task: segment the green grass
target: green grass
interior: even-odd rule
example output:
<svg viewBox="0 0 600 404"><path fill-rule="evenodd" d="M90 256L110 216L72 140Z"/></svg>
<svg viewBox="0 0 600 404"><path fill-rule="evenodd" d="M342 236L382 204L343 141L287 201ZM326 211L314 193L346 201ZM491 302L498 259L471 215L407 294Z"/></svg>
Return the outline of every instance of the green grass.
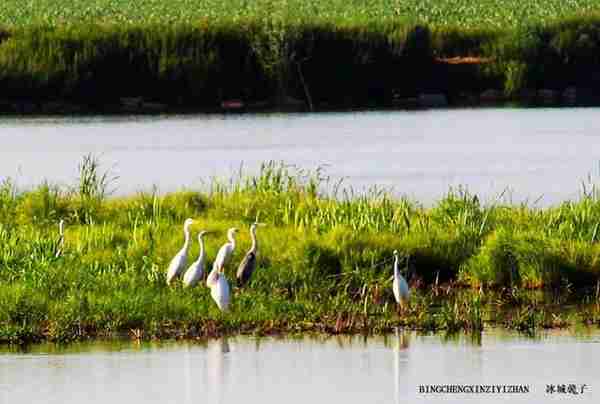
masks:
<svg viewBox="0 0 600 404"><path fill-rule="evenodd" d="M213 180L209 190L160 195L150 192L124 197L107 197L107 191L115 185L109 173L100 172L97 158L86 156L79 167L80 179L76 186L62 188L46 183L30 190L19 190L8 180L0 188L0 341L70 340L98 336L131 334L135 338L191 337L229 333L261 333L316 331L335 333L386 332L399 324L423 330L479 331L492 323L527 331L539 327L579 323L599 326L600 252L596 233L600 222L600 200L595 190L590 190L578 200L543 210L526 206L482 205L477 197L461 191L453 191L431 208L377 191L362 196L342 187L326 187L323 171L306 171L267 162L257 176L240 175L227 181ZM169 260L180 248L183 238L182 223L186 217L195 217L194 234L202 229L217 231L206 238L209 263L224 240L227 227L241 227L237 250L228 271L230 277L250 243L247 228L256 219L269 225L259 229L260 251L259 266L247 290L234 294L231 312L222 316L204 286L189 290L166 286L165 273ZM410 309L399 317L391 292L392 250L410 257L408 267L413 290ZM67 222L63 256L55 257L58 244L57 222L62 218ZM583 309L567 317L562 310L566 303ZM190 250L192 258L199 251L196 243Z"/></svg>
<svg viewBox="0 0 600 404"><path fill-rule="evenodd" d="M417 23L443 26L504 28L532 22L536 23L572 15L576 13L584 14L600 10L599 2L592 0L530 0L526 1L504 0L455 1L451 0L379 0L358 1L330 0L323 1L313 0L171 0L148 0L141 3L129 0L39 0L27 6L16 0L5 0L0 15L0 24L8 26L25 26L33 23L60 24L75 22L116 22L120 24L151 23L195 23L200 20L236 22L241 19L280 13L291 21L313 21L335 23L385 24L391 21L406 20Z"/></svg>
<svg viewBox="0 0 600 404"><path fill-rule="evenodd" d="M395 96L408 97L425 92L441 92L453 99L462 93L477 94L492 87L516 97L521 90L546 88L562 90L570 86L592 89L598 87L594 76L600 64L600 3L591 0L565 1L520 1L378 0L349 2L340 0L316 1L286 0L232 1L149 1L85 0L37 1L26 7L17 0L6 0L0 12L0 88L3 98L33 101L69 100L96 110L119 104L120 97L139 96L171 106L206 109L219 107L221 100L240 98L250 103L285 99L289 95L301 100L311 100L317 109L335 106L390 106ZM473 65L448 65L435 59L456 56L476 56L487 62Z"/></svg>

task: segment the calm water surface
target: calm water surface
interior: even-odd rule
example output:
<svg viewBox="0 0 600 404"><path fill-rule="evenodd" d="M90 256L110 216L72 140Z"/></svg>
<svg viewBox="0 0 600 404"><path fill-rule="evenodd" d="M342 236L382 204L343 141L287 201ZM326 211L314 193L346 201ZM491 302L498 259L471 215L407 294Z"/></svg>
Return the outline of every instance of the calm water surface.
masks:
<svg viewBox="0 0 600 404"><path fill-rule="evenodd" d="M578 109L497 109L361 112L308 114L213 115L154 117L50 118L0 118L0 177L13 177L24 188L45 179L55 183L73 183L81 156L90 152L101 154L104 165L120 177L117 184L119 194L148 189L155 185L162 191L201 186L211 177L228 177L243 164L249 171L255 171L261 162L273 159L308 168L327 165L327 173L334 178L346 177L346 184L362 190L376 184L425 202L434 201L447 192L450 186L464 185L488 200L492 200L508 186L513 201L538 201L543 205L578 197L582 181L590 175L599 176L600 149L597 145L600 134L600 108L582 108Z"/></svg>
<svg viewBox="0 0 600 404"><path fill-rule="evenodd" d="M26 353L0 352L0 401L4 403L213 403L343 403L347 404L436 402L453 403L493 403L516 402L531 403L560 402L598 403L600 399L600 332L574 335L567 332L553 332L533 339L498 331L486 332L478 343L465 335L449 341L440 336L419 336L411 332L384 337L366 339L359 337L284 339L255 339L244 337L213 340L203 343L156 344L112 343L78 344L62 349L47 345L38 346ZM483 384L528 386L530 392L525 394L419 394L419 385ZM567 384L586 385L584 394L576 396L546 395L546 384Z"/></svg>

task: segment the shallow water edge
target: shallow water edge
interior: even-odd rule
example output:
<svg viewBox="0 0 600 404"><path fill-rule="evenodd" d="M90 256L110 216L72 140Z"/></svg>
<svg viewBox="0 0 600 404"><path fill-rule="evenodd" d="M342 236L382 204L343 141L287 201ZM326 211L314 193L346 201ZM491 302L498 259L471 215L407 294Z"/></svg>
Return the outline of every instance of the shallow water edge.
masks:
<svg viewBox="0 0 600 404"><path fill-rule="evenodd" d="M342 399L348 403L374 402L381 403L429 400L459 403L469 399L487 403L516 402L544 402L550 398L547 388L549 384L574 384L583 391L577 398L577 402L592 403L598 396L597 379L600 335L549 332L535 339L495 330L483 333L477 342L467 335L458 335L449 339L439 335L424 335L400 330L394 334L371 338L353 337L252 338L242 337L211 339L193 343L137 343L133 342L79 343L66 346L44 345L32 346L26 352L13 350L0 353L0 397L7 400L34 401L43 397L46 402L74 403L84 398L89 404L109 400L155 403L173 401L186 404L206 400L217 403L235 402L243 399L268 403L277 402L283 397L291 403ZM425 391L445 386L467 389L473 386L506 386L504 393L446 394ZM36 389L28 388L26 373L36 380ZM526 389L516 394L507 392L513 385Z"/></svg>

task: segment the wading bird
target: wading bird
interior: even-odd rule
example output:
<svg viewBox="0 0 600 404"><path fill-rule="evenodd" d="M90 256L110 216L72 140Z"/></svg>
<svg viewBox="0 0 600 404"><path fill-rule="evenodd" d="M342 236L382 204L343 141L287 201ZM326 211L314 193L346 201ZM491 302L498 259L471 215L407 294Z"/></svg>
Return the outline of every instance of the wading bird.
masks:
<svg viewBox="0 0 600 404"><path fill-rule="evenodd" d="M399 263L399 255L397 250L394 250L393 254L394 256L394 264L393 291L395 299L399 305L402 311L408 304L409 294L409 288L407 283L403 276L400 274Z"/></svg>
<svg viewBox="0 0 600 404"><path fill-rule="evenodd" d="M219 271L215 266L209 275L208 274L207 280L207 284L211 292L211 296L221 311L225 312L228 308L230 301L230 288L229 283L224 273L224 272Z"/></svg>
<svg viewBox="0 0 600 404"><path fill-rule="evenodd" d="M235 233L239 230L236 228L230 228L227 234L228 242L222 246L219 250L211 271L207 278L207 285L211 290L211 296L221 311L226 311L230 301L230 289L229 284L224 272L225 266L227 262L230 258L235 248Z"/></svg>
<svg viewBox="0 0 600 404"><path fill-rule="evenodd" d="M169 265L167 272L167 282L168 286L177 276L179 276L184 269L187 261L187 256L189 248L190 240L190 227L194 222L191 218L187 218L184 223L184 233L185 239L184 244L180 251L174 256Z"/></svg>
<svg viewBox="0 0 600 404"><path fill-rule="evenodd" d="M62 218L59 222L59 236L56 246L57 244L57 249L55 254L55 258L56 258L60 257L63 253L64 249L64 238L65 240L64 233L64 221Z"/></svg>
<svg viewBox="0 0 600 404"><path fill-rule="evenodd" d="M254 222L250 227L250 233L252 241L252 245L249 251L248 251L238 267L236 278L238 287L243 287L249 280L256 267L257 256L258 252L258 245L256 236L256 232L257 226L265 224Z"/></svg>
<svg viewBox="0 0 600 404"><path fill-rule="evenodd" d="M200 280L204 273L205 261L205 253L203 237L204 235L209 233L209 231L201 231L198 235L198 241L200 246L200 250L199 255L197 260L193 262L190 266L186 271L183 278L183 283L185 287L192 287L196 285Z"/></svg>
<svg viewBox="0 0 600 404"><path fill-rule="evenodd" d="M213 270L216 269L220 272L223 272L225 266L231 257L236 245L234 236L238 232L238 228L230 228L227 233L228 242L223 245L219 250L216 258L213 264Z"/></svg>

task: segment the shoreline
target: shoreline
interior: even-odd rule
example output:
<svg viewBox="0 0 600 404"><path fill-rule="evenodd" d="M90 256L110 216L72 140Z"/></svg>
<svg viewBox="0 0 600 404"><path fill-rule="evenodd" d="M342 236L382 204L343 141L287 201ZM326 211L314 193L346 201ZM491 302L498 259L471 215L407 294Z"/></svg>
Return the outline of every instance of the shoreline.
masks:
<svg viewBox="0 0 600 404"><path fill-rule="evenodd" d="M485 321L481 328L475 329L463 319L457 324L446 324L438 316L417 322L413 319L386 320L382 322L358 315L350 318L339 316L323 323L291 324L285 320L272 320L259 324L246 324L241 328L230 329L217 319L206 320L202 318L195 322L183 324L173 324L170 320L161 328L146 328L142 327L116 331L94 330L91 325L75 325L72 331L57 338L46 330L36 333L15 329L0 329L0 346L25 346L48 343L67 344L79 342L112 341L158 342L177 341L198 341L226 337L292 337L316 335L328 338L338 336L358 336L369 337L389 335L399 328L411 332L416 332L423 335L442 335L448 337L464 334L479 339L482 334L490 331L499 330L531 338L535 338L545 332L559 331L600 333L600 318L598 313L591 310L564 320L564 312L557 310L544 312L544 320L524 320L508 317L502 321Z"/></svg>
<svg viewBox="0 0 600 404"><path fill-rule="evenodd" d="M221 104L210 108L202 107L170 105L151 101L141 97L127 97L120 99L118 103L96 106L75 103L64 100L36 101L32 99L26 100L16 100L0 99L0 116L41 116L134 115L171 115L233 113L245 114L260 113L309 113L346 112L371 110L378 111L401 111L478 108L563 108L600 107L600 91L598 97L586 89L568 87L561 93L555 90L543 89L537 90L527 89L517 96L507 97L499 90L489 89L478 94L474 93L449 96L443 93L422 93L412 97L396 97L387 105L335 105L329 104L313 105L312 111L304 101L293 98L280 103L276 101L246 102L242 100L224 100Z"/></svg>
<svg viewBox="0 0 600 404"><path fill-rule="evenodd" d="M332 340L343 339L350 342L355 340L386 341L397 337L397 333L419 337L437 336L445 340L454 340L463 339L477 345L481 343L483 337L490 336L506 338L526 338L536 340L542 340L546 338L567 337L588 338L597 336L600 332L600 328L581 327L561 328L548 328L540 330L532 335L515 330L501 327L489 327L479 333L474 334L467 331L462 331L450 334L440 331L422 332L401 327L397 327L391 332L376 334L361 334L309 332L274 333L262 335L254 334L230 334L219 336L198 336L189 338L181 337L157 339L143 338L139 339L131 333L125 333L117 335L101 336L64 342L43 341L20 344L0 344L0 353L23 353L48 349L49 354L65 352L75 349L79 352L82 350L99 348L103 350L121 349L125 346L146 347L172 347L182 344L187 344L203 346L208 342L222 340L230 342L240 340L273 341L312 341L320 343L325 343Z"/></svg>

